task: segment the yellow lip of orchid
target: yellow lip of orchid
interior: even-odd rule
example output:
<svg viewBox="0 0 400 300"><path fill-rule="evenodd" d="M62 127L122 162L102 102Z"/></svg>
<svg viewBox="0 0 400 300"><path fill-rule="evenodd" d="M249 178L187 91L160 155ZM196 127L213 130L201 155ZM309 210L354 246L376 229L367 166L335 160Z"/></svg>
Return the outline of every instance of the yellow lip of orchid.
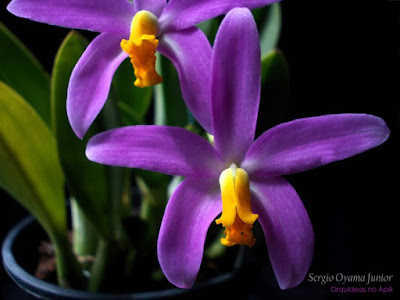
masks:
<svg viewBox="0 0 400 300"><path fill-rule="evenodd" d="M137 12L132 20L129 40L122 39L121 44L121 49L129 55L136 77L135 86L141 87L145 87L157 84L162 82L162 78L155 69L155 65L156 59L155 54L159 41L156 39L158 28L159 27L157 17L150 12L144 10Z"/></svg>
<svg viewBox="0 0 400 300"><path fill-rule="evenodd" d="M220 175L219 180L221 190L222 206L222 214L220 218L216 220L216 224L222 224L225 228L225 238L221 238L221 243L226 246L231 246L237 244L242 245L246 245L250 247L254 245L255 241L252 230L253 224L259 216L257 214L253 214L251 210L249 177L245 170L237 167L234 163L229 168L225 169Z"/></svg>

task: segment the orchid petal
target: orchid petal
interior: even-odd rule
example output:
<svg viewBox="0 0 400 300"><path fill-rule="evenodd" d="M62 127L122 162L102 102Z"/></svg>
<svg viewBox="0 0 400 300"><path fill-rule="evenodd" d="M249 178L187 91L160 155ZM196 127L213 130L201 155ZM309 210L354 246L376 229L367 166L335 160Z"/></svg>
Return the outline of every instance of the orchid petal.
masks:
<svg viewBox="0 0 400 300"><path fill-rule="evenodd" d="M117 33L129 36L131 20L135 13L133 5L127 0L100 1L94 0L25 0L14 0L6 7L10 12L16 16L29 19L35 21L69 28L84 29L99 32Z"/></svg>
<svg viewBox="0 0 400 300"><path fill-rule="evenodd" d="M148 125L146 126L134 126L124 127L107 131L99 134L90 139L87 146L86 154L89 159L99 163L117 166L137 168L173 175L201 177L218 176L223 166L214 149L206 140L195 134L183 128L163 126Z"/></svg>
<svg viewBox="0 0 400 300"><path fill-rule="evenodd" d="M268 176L285 175L300 172L350 157L382 144L389 137L389 129L381 118L365 114L336 114L295 120L290 122L281 124L267 131L256 140L249 150L244 161L241 166L254 176Z"/></svg>
<svg viewBox="0 0 400 300"><path fill-rule="evenodd" d="M312 226L310 220L302 202L294 189L287 181L278 177L267 180L255 181L253 179L251 188L253 193L254 199L252 202L253 211L259 215L259 221L263 229L266 240L269 255L279 286L283 289L291 288L297 285L304 279L312 261L314 245L314 236Z"/></svg>
<svg viewBox="0 0 400 300"><path fill-rule="evenodd" d="M159 16L166 5L167 0L134 0L134 5L136 10L138 11L145 10L150 12L153 14L158 17Z"/></svg>
<svg viewBox="0 0 400 300"><path fill-rule="evenodd" d="M121 37L106 33L102 33L93 40L82 55L75 67L71 75L68 88L67 107L67 112L70 123L75 133L78 137L82 138L102 108L108 96L113 76L117 68L128 55L121 50L120 45Z"/></svg>
<svg viewBox="0 0 400 300"><path fill-rule="evenodd" d="M184 99L189 109L197 120L207 132L211 132L211 120L210 113L211 109L210 98L210 79L209 75L211 66L211 61L212 49L210 44L203 32L196 28L192 27L178 32L171 32L163 35L160 40L158 51L172 61L178 71L182 93Z"/></svg>
<svg viewBox="0 0 400 300"><path fill-rule="evenodd" d="M158 259L163 272L169 281L178 287L183 288L191 288L197 276L202 260L206 235L211 222L221 213L222 208L219 188L218 183L218 178L205 179L200 180L193 178L186 178L177 188L168 203L165 212L162 222L158 239Z"/></svg>
<svg viewBox="0 0 400 300"><path fill-rule="evenodd" d="M245 7L251 9L262 7L278 1L280 0L217 0L219 1L211 0L200 0L192 1L170 0L164 10L160 17L160 22L165 30L170 31L178 30L190 27L212 18L225 14L232 9L236 7Z"/></svg>
<svg viewBox="0 0 400 300"><path fill-rule="evenodd" d="M245 8L238 8L230 11L223 20L221 24L215 40L212 61L212 72L211 83L213 132L215 139L215 146L221 156L228 162L240 163L249 147L253 143L255 132L260 97L261 57L259 38L255 21L250 11Z"/></svg>

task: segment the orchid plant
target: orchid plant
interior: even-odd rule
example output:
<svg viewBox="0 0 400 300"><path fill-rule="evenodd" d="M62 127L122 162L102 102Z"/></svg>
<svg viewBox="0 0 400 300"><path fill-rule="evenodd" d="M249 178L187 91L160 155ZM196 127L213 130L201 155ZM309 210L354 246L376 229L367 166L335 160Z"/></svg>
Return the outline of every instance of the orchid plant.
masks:
<svg viewBox="0 0 400 300"><path fill-rule="evenodd" d="M264 232L269 255L279 286L283 289L294 287L304 279L313 258L314 238L310 219L296 191L282 176L304 171L347 158L382 144L390 135L383 119L368 114L336 114L300 119L274 126L255 139L262 84L273 84L272 78L281 78L280 87L287 85L287 66L282 52L276 50L280 29L279 2L263 8L277 0L194 1L170 0L69 1L65 0L12 0L6 9L16 16L57 26L101 32L90 44L80 33L71 30L58 51L50 77L18 39L0 23L0 41L4 47L0 56L0 185L33 214L48 234L54 246L57 263L58 282L61 286L99 291L124 291L141 277L143 281L157 277L158 265L169 282L180 288L190 289L195 282L203 259L207 233L212 221L221 226L223 237L218 237L212 245L224 250L235 245L251 247L257 242L252 230L255 222L259 222ZM68 240L67 211L70 207L73 243ZM154 98L154 115L149 111Z"/></svg>

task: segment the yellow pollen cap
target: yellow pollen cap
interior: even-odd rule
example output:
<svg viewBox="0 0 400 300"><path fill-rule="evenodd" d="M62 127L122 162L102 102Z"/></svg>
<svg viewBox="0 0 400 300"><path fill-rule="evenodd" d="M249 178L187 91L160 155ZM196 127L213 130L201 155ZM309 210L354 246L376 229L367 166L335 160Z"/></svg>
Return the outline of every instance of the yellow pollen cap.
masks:
<svg viewBox="0 0 400 300"><path fill-rule="evenodd" d="M131 24L130 38L127 40L123 39L121 42L121 49L129 55L134 71L136 78L137 78L134 84L139 87L145 87L157 84L162 82L162 77L156 72L155 68L156 56L155 58L156 49L158 46L159 41L156 39L158 27L158 22L156 16L149 12L143 10L136 13Z"/></svg>
<svg viewBox="0 0 400 300"><path fill-rule="evenodd" d="M222 214L220 218L216 220L216 224L222 224L225 228L225 238L221 238L221 243L226 246L231 246L237 244L242 245L246 245L250 247L254 245L255 241L252 230L253 224L259 216L257 214L253 214L251 210L249 177L245 170L236 167L233 163L230 167L222 172L219 179L221 191L222 205Z"/></svg>

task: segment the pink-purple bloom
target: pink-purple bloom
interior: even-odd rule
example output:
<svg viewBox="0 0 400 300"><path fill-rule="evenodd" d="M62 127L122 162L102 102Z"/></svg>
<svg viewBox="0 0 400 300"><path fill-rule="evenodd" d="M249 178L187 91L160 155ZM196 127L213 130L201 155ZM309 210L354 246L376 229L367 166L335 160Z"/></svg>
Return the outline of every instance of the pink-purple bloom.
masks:
<svg viewBox="0 0 400 300"><path fill-rule="evenodd" d="M280 0L169 0L133 0L133 4L127 0L12 0L7 8L14 15L36 21L64 27L95 31L100 33L88 47L77 64L72 74L69 84L67 102L67 111L70 123L77 136L82 138L102 108L107 98L111 84L112 78L117 68L128 56L120 47L121 40L129 38L132 20L136 13L142 10L152 13L158 20L158 30L157 35L159 42L157 50L171 60L177 69L179 74L183 96L189 108L204 128L211 132L209 93L209 79L206 75L210 67L211 47L206 37L194 25L227 12L232 8L240 6L252 9L264 6Z"/></svg>
<svg viewBox="0 0 400 300"><path fill-rule="evenodd" d="M242 8L237 8L228 13L221 25L215 41L211 65L211 113L212 129L215 139L215 147L203 138L182 128L162 126L129 126L102 133L92 138L87 145L87 158L97 162L112 165L138 168L186 177L175 190L167 205L158 238L158 256L161 267L168 280L178 287L189 288L193 285L201 264L207 231L211 223L222 212L221 195L219 180L221 173L233 164L244 170L249 175L252 211L257 214L265 235L269 256L280 287L284 289L296 286L303 280L308 270L313 256L314 240L312 225L303 204L295 190L282 176L304 171L353 156L383 143L389 137L389 130L382 119L368 114L339 114L299 119L279 125L265 132L254 142L260 95L260 49L256 25L249 10Z"/></svg>

